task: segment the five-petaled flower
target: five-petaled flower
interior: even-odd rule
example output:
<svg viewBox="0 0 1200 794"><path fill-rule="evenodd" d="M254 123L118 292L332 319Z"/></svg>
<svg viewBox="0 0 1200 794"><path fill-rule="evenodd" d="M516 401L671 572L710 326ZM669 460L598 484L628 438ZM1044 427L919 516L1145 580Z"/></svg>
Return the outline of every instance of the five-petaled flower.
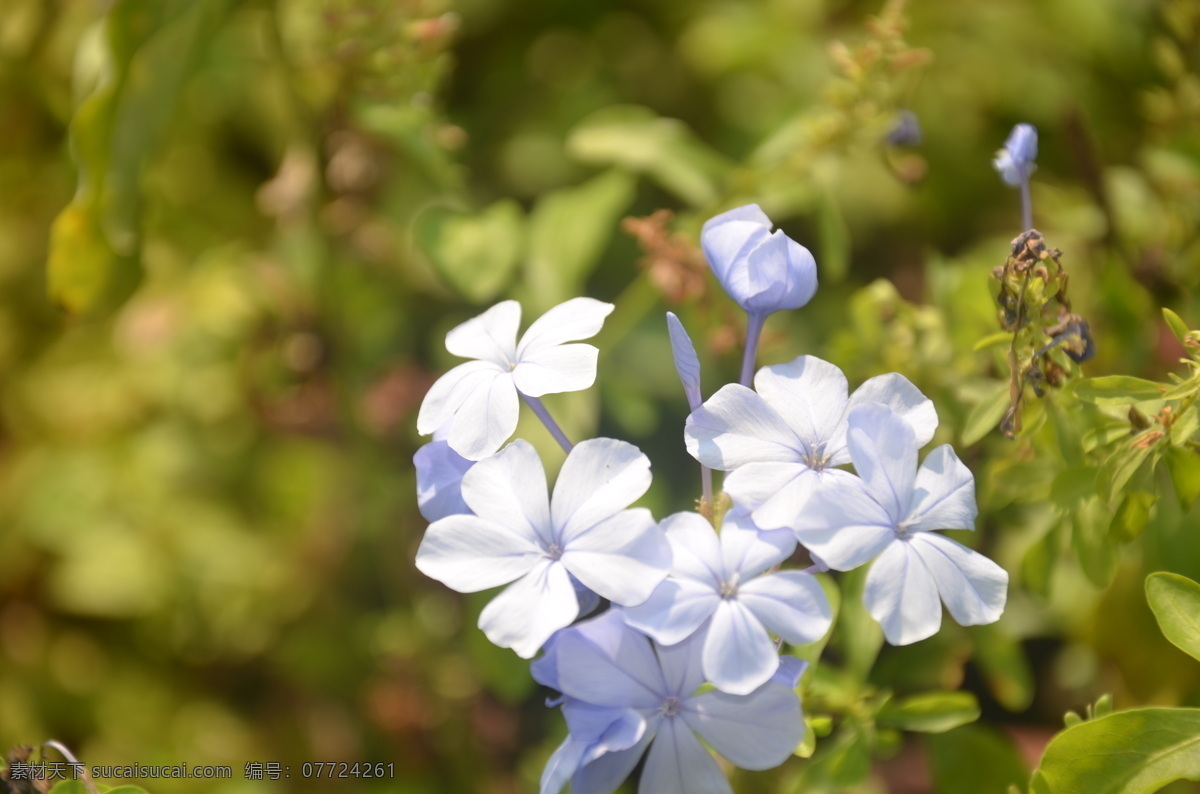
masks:
<svg viewBox="0 0 1200 794"><path fill-rule="evenodd" d="M474 465L462 478L461 495L473 514L450 515L431 524L417 552L417 569L460 592L474 592L513 582L482 611L478 625L494 644L511 648L524 658L532 657L554 632L572 623L581 613L575 582L619 605L634 605L644 601L667 574L672 556L666 540L646 508L624 509L648 490L651 480L648 460L633 444L602 438L582 442L568 455L550 499L543 465L531 445L519 439L497 454Z"/></svg>
<svg viewBox="0 0 1200 794"><path fill-rule="evenodd" d="M418 414L418 432L425 436L450 422L446 440L453 450L469 460L480 460L497 451L516 429L519 416L518 394L536 398L547 394L583 390L594 384L598 351L592 344L565 344L596 335L613 305L588 298L574 298L551 309L532 324L518 342L516 337L522 309L516 301L504 301L451 330L446 337L446 348L455 355L475 360L456 366L440 378L427 393Z"/></svg>
<svg viewBox="0 0 1200 794"><path fill-rule="evenodd" d="M880 623L889 642L904 645L932 636L941 626L941 598L958 624L971 625L991 623L1000 618L1006 599L1008 574L992 560L931 530L972 528L977 514L973 476L947 444L934 449L917 469L919 443L911 425L883 405L863 405L850 412L847 444L858 478L838 479L814 495L795 530L799 541L830 568L845 571L875 560L867 576L864 601L871 615Z"/></svg>

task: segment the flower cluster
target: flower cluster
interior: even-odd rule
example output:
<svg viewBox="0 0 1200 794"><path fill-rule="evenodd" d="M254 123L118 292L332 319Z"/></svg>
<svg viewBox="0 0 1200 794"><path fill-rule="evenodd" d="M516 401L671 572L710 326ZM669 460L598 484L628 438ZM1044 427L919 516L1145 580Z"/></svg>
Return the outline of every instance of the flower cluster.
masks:
<svg viewBox="0 0 1200 794"><path fill-rule="evenodd" d="M805 731L797 689L805 663L780 652L783 643L800 647L821 640L831 629L832 611L817 574L869 564L863 603L894 645L928 638L940 628L943 601L954 619L965 626L997 620L1004 607L1008 576L996 563L935 531L974 528L974 478L948 445L935 448L918 467L918 451L934 437L938 422L933 403L899 373L871 378L851 393L845 375L835 365L809 355L754 371L758 335L770 313L804 306L816 291L816 266L810 252L777 230L758 206L749 204L709 220L700 239L714 275L749 316L742 383L725 385L703 401L699 359L678 317L667 314L672 349L691 412L683 429L687 449L702 465L704 493L701 512L679 512L657 522L645 508L630 508L651 486L650 462L634 445L602 437L572 445L537 398L545 394L588 388L596 377L596 349L576 341L596 334L613 306L581 297L549 310L517 341L520 307L508 300L449 332L449 352L471 359L435 382L422 405L417 428L435 438L415 455L420 509L431 522L415 560L420 571L463 593L506 586L482 611L478 624L492 642L531 659L533 678L555 691L570 732L543 772L541 792L601 793L614 791L644 758L639 792L731 791L708 748L745 770L771 769L793 754ZM501 447L516 428L520 399L528 404L568 453L551 491L535 448L522 439ZM711 492L713 469L726 472L722 487L733 507L721 510ZM802 547L814 564L800 570L782 569Z"/></svg>

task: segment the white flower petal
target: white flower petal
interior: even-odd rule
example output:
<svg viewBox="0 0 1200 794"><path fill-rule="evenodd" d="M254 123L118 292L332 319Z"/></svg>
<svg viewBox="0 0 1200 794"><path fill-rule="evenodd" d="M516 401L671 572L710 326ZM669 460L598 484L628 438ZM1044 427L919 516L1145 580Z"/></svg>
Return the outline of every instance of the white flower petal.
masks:
<svg viewBox="0 0 1200 794"><path fill-rule="evenodd" d="M496 452L515 431L519 416L519 405L516 389L509 374L496 372L490 381L480 378L454 415L447 441L453 449L465 458L472 460L480 460Z"/></svg>
<svg viewBox="0 0 1200 794"><path fill-rule="evenodd" d="M682 383L691 410L697 409L702 402L700 374L700 363L694 346L691 340L678 317L673 312L666 312L667 322L675 367Z"/></svg>
<svg viewBox="0 0 1200 794"><path fill-rule="evenodd" d="M523 361L530 355L564 343L590 338L599 332L605 319L614 309L614 305L590 298L582 297L569 300L550 309L533 323L522 337L517 349L517 358Z"/></svg>
<svg viewBox="0 0 1200 794"><path fill-rule="evenodd" d="M961 461L949 445L943 445L933 450L926 458L918 471L914 485L914 491L907 523L917 530L950 529L973 529L977 512L973 474Z"/></svg>
<svg viewBox="0 0 1200 794"><path fill-rule="evenodd" d="M595 382L598 351L593 345L579 343L543 348L529 352L522 358L512 373L514 383L521 393L534 397L540 397L546 394L579 391L589 388Z"/></svg>
<svg viewBox="0 0 1200 794"><path fill-rule="evenodd" d="M736 301L744 292L744 284L733 284L730 280L731 276L744 275L746 270L744 261L751 251L770 235L772 223L757 205L751 204L728 211L707 221L702 228L700 239L705 256L713 273Z"/></svg>
<svg viewBox="0 0 1200 794"><path fill-rule="evenodd" d="M914 431L918 448L925 446L932 438L938 426L938 418L933 402L905 377L896 372L869 378L850 396L848 411L862 404L873 403L885 405L910 424ZM834 461L835 466L849 461L847 457L843 460Z"/></svg>
<svg viewBox="0 0 1200 794"><path fill-rule="evenodd" d="M567 572L561 565L546 560L497 595L482 611L478 625L491 642L500 647L511 648L522 658L528 659L533 657L554 632L571 624L578 614L578 602Z"/></svg>
<svg viewBox="0 0 1200 794"><path fill-rule="evenodd" d="M516 358L516 338L521 316L521 307L517 301L509 300L495 305L482 314L457 326L448 333L446 339L447 350L457 356L488 361L505 367Z"/></svg>
<svg viewBox="0 0 1200 794"><path fill-rule="evenodd" d="M888 641L894 645L906 645L932 636L940 629L942 612L934 577L920 555L908 542L896 541L881 554L869 571L864 592L864 602L869 612L881 626Z"/></svg>
<svg viewBox="0 0 1200 794"><path fill-rule="evenodd" d="M539 538L545 545L553 540L544 468L535 450L528 442L518 439L497 454L475 464L462 479L462 498L476 515L531 538Z"/></svg>
<svg viewBox="0 0 1200 794"><path fill-rule="evenodd" d="M744 696L767 682L778 667L778 652L766 629L750 610L737 599L723 599L710 620L705 636L703 651L703 670L707 679L721 691Z"/></svg>
<svg viewBox="0 0 1200 794"><path fill-rule="evenodd" d="M634 509L624 511L597 524L584 532L564 541L565 546L561 559L564 566L584 585L601 596L621 605L634 605L645 601L668 573L671 563L671 548L647 509Z"/></svg>
<svg viewBox="0 0 1200 794"><path fill-rule="evenodd" d="M688 417L685 427L685 438L688 452L709 468L728 470L753 462L793 462L802 459L804 446L781 416L755 392L737 384L730 384L723 387Z"/></svg>
<svg viewBox="0 0 1200 794"><path fill-rule="evenodd" d="M733 790L713 757L684 722L677 719L663 719L656 737L649 751L638 788L639 794L733 794Z"/></svg>
<svg viewBox="0 0 1200 794"><path fill-rule="evenodd" d="M709 522L695 512L673 514L659 523L671 547L673 558L671 565L671 573L674 578L683 578L704 584L714 589L719 588L722 576L722 565L721 548L718 535Z"/></svg>
<svg viewBox="0 0 1200 794"><path fill-rule="evenodd" d="M739 302L749 311L767 314L777 311L799 308L807 303L815 293L817 285L815 260L807 249L792 240L781 231L776 231L751 250L745 259L745 296ZM730 281L741 281L732 272Z"/></svg>
<svg viewBox="0 0 1200 794"><path fill-rule="evenodd" d="M496 364L484 361L470 361L452 368L434 383L423 399L418 415L418 432L422 435L428 435L436 432L445 427L462 405L475 390L490 380L501 375L502 371Z"/></svg>
<svg viewBox="0 0 1200 794"><path fill-rule="evenodd" d="M430 522L452 515L470 512L461 494L461 481L464 474L473 464L453 451L446 442L434 440L418 449L413 460L416 472L418 507L423 517Z"/></svg>
<svg viewBox="0 0 1200 794"><path fill-rule="evenodd" d="M648 600L641 604L624 609L627 623L663 645L673 645L694 634L716 609L721 600L718 592L711 587L689 580L667 579L658 586Z"/></svg>
<svg viewBox="0 0 1200 794"><path fill-rule="evenodd" d="M883 405L867 403L856 408L849 415L849 428L847 442L856 471L865 483L873 498L882 505L896 522L903 520L908 514L917 468L917 447L914 432L909 424Z"/></svg>
<svg viewBox="0 0 1200 794"><path fill-rule="evenodd" d="M526 574L535 567L543 556L534 536L470 515L453 515L434 522L427 530L416 554L416 566L421 572L459 592L475 592L508 583Z"/></svg>
<svg viewBox="0 0 1200 794"><path fill-rule="evenodd" d="M747 696L736 696L717 691L710 691L690 699L681 713L683 720L716 751L740 768L752 770L764 770L780 765L790 757L803 738L804 730L799 699L793 690L776 683L768 683Z"/></svg>
<svg viewBox="0 0 1200 794"><path fill-rule="evenodd" d="M765 367L759 370L754 379L755 390L788 424L803 444L805 451L816 458L834 452L829 446L843 422L848 401L848 385L844 374L834 365L813 356L800 356L791 362Z"/></svg>
<svg viewBox="0 0 1200 794"><path fill-rule="evenodd" d="M795 551L796 541L794 534L788 530L760 530L744 511L736 510L725 515L720 536L722 567L727 578L736 573L740 581L745 581L786 560Z"/></svg>
<svg viewBox="0 0 1200 794"><path fill-rule="evenodd" d="M817 641L829 630L832 619L831 607L820 585L811 575L797 571L784 571L758 577L742 585L738 591L738 599L767 629L793 645L801 645Z"/></svg>
<svg viewBox="0 0 1200 794"><path fill-rule="evenodd" d="M818 483L817 473L801 461L747 463L726 475L722 488L732 498L735 508L751 511L753 522L763 529L772 529L789 527L801 512Z"/></svg>
<svg viewBox="0 0 1200 794"><path fill-rule="evenodd" d="M651 484L650 461L635 445L614 439L598 438L578 443L568 456L559 474L551 502L551 513L554 524L564 541L622 510L645 493Z"/></svg>
<svg viewBox="0 0 1200 794"><path fill-rule="evenodd" d="M799 542L831 568L846 571L864 564L881 552L895 537L895 524L883 507L874 501L859 478L836 478L826 487L814 493L795 528L795 533Z"/></svg>
<svg viewBox="0 0 1200 794"><path fill-rule="evenodd" d="M913 536L910 542L914 550L921 556L934 579L939 593L956 622L964 626L994 623L1002 615L1006 601L1008 575L1006 571L990 559L948 538L932 533L921 533Z"/></svg>

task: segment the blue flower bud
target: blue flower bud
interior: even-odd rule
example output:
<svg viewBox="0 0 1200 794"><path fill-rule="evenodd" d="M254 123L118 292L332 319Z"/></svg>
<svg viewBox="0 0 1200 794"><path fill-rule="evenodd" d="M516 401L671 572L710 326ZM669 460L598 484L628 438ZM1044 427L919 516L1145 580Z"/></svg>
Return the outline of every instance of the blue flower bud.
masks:
<svg viewBox="0 0 1200 794"><path fill-rule="evenodd" d="M997 152L993 162L994 166L1006 184L1015 187L1020 186L1036 168L1035 162L1038 148L1037 129L1031 125L1022 123L1015 126L1006 141L1004 148Z"/></svg>

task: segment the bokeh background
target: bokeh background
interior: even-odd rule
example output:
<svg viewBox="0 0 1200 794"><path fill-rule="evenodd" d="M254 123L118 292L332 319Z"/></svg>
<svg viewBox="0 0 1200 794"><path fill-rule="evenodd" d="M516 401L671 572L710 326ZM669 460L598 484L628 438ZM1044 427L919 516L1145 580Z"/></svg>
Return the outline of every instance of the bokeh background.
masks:
<svg viewBox="0 0 1200 794"><path fill-rule="evenodd" d="M420 575L411 564L425 525L415 504L416 409L432 380L455 362L443 349L444 332L502 297L520 298L529 319L581 293L617 304L602 334L598 386L546 402L575 439L603 433L638 443L653 459L656 485L644 502L660 517L693 504L699 481L681 442L686 405L670 365L663 311L679 312L700 348L707 394L736 377L744 319L706 275L695 245L704 218L752 200L817 255L822 287L808 308L769 320L761 362L817 353L843 367L851 381L899 370L934 397L943 423L937 442L954 442L980 480L979 546L1014 573L1009 611L997 627L967 631L951 625L933 640L878 655L838 635L829 652L873 687L903 692L964 687L982 702L980 722L923 738L866 728L826 702L840 730L815 759L734 778L737 791L999 792L1023 780L1064 715L1111 692L1116 706L1200 704L1200 669L1159 635L1140 591L1147 570L1200 575L1200 516L1158 471L1145 487L1162 493L1135 542L1094 551L1053 441L1033 431L1053 406L1030 397L1029 435L1011 442L995 431L1008 387L1001 353L975 344L997 330L991 274L1020 230L1017 194L999 181L990 160L1016 121L1037 125L1042 146L1033 191L1035 224L1063 253L1075 309L1090 320L1099 353L1083 371L1164 379L1183 351L1158 315L1162 305L1199 325L1200 243L1200 5L1190 0L918 0L705 0L509 0L0 0L0 749L58 738L87 764L231 764L233 781L141 781L150 792L529 792L565 729L513 653L491 647L473 624L488 594L463 597ZM391 761L395 777L380 781L302 781L295 774L304 761ZM290 765L292 780L244 780L247 761ZM556 469L562 455L528 416L520 428ZM905 108L920 121L921 141L887 140Z"/></svg>

